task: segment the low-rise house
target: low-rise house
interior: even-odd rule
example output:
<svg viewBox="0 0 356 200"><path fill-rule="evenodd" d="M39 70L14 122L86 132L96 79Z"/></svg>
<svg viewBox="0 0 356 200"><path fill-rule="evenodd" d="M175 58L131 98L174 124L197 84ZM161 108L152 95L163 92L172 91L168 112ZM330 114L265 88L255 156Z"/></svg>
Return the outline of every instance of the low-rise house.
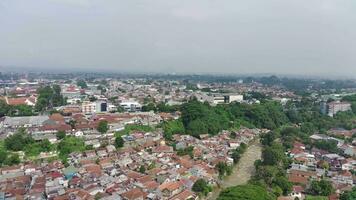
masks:
<svg viewBox="0 0 356 200"><path fill-rule="evenodd" d="M86 157L86 158L91 159L96 158L97 154L96 154L95 150L88 150L90 151L85 151L84 153Z"/></svg>
<svg viewBox="0 0 356 200"><path fill-rule="evenodd" d="M135 189L132 189L126 192L121 194L121 197L125 200L142 200L146 199L147 195L148 194L142 191L142 190L138 188L133 188Z"/></svg>
<svg viewBox="0 0 356 200"><path fill-rule="evenodd" d="M291 183L299 184L304 185L306 185L309 181L310 180L317 179L317 175L316 172L312 172L308 171L308 172L297 170L289 170L288 173L288 178Z"/></svg>
<svg viewBox="0 0 356 200"><path fill-rule="evenodd" d="M176 195L169 199L170 200L193 200L197 199L197 196L192 192L188 190L185 190L180 193Z"/></svg>
<svg viewBox="0 0 356 200"><path fill-rule="evenodd" d="M302 198L303 196L302 192L304 192L304 188L301 186L294 185L292 188L292 192L288 195L290 196L294 198L294 199L298 198L299 199L304 199Z"/></svg>
<svg viewBox="0 0 356 200"><path fill-rule="evenodd" d="M162 199L166 199L178 194L183 191L184 188L182 183L177 181L173 182L169 182L161 184L158 188L160 191L162 195Z"/></svg>
<svg viewBox="0 0 356 200"><path fill-rule="evenodd" d="M336 175L332 177L332 181L336 184L342 184L353 185L353 178L352 174L348 171L342 171Z"/></svg>
<svg viewBox="0 0 356 200"><path fill-rule="evenodd" d="M344 154L350 156L356 156L356 147L351 145L347 145L345 149L344 147Z"/></svg>

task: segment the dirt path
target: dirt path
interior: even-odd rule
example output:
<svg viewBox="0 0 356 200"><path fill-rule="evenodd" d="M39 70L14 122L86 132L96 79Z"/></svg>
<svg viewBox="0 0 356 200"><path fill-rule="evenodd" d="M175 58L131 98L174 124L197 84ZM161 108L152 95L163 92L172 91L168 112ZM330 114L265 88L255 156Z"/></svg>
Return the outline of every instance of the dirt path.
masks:
<svg viewBox="0 0 356 200"><path fill-rule="evenodd" d="M255 169L254 164L255 160L257 160L261 158L261 153L262 149L258 139L254 143L249 146L247 150L242 156L239 162L234 168L232 174L224 179L221 183L221 187L219 188L215 188L212 193L207 199L210 200L215 200L218 196L221 191L225 188L234 186L239 185L246 184L253 174Z"/></svg>

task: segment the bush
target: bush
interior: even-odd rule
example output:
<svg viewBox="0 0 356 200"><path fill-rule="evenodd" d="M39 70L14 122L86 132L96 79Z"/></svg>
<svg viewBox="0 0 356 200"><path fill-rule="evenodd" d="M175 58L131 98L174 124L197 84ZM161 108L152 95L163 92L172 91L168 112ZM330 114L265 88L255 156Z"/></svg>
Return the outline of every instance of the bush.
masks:
<svg viewBox="0 0 356 200"><path fill-rule="evenodd" d="M192 192L193 191L197 193L205 196L210 192L212 191L212 189L204 179L199 179L193 184L192 188Z"/></svg>
<svg viewBox="0 0 356 200"><path fill-rule="evenodd" d="M230 199L239 200L273 200L275 199L274 195L268 193L266 189L266 188L260 186L249 184L245 184L247 185L244 185L233 187L228 188L222 191L219 196L217 200L232 200Z"/></svg>

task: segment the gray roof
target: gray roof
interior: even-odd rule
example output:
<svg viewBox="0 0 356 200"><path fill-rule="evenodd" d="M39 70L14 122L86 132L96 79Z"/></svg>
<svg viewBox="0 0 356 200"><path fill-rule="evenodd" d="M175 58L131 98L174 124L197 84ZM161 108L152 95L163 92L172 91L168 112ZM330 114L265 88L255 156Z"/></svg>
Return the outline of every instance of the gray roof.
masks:
<svg viewBox="0 0 356 200"><path fill-rule="evenodd" d="M25 116L23 117L5 117L4 124L6 126L20 126L29 125L36 126L40 126L42 125L44 121L48 120L50 118L47 116Z"/></svg>

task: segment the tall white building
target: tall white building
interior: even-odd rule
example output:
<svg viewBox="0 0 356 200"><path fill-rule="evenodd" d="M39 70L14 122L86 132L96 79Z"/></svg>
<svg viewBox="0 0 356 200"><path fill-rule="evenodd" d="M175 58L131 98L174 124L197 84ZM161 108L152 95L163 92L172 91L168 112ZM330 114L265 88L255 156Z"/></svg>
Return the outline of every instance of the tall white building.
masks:
<svg viewBox="0 0 356 200"><path fill-rule="evenodd" d="M351 107L351 103L347 102L343 102L335 101L333 102L331 102L327 104L328 115L331 117L332 117L338 113L339 112L341 112L348 111L352 109Z"/></svg>

